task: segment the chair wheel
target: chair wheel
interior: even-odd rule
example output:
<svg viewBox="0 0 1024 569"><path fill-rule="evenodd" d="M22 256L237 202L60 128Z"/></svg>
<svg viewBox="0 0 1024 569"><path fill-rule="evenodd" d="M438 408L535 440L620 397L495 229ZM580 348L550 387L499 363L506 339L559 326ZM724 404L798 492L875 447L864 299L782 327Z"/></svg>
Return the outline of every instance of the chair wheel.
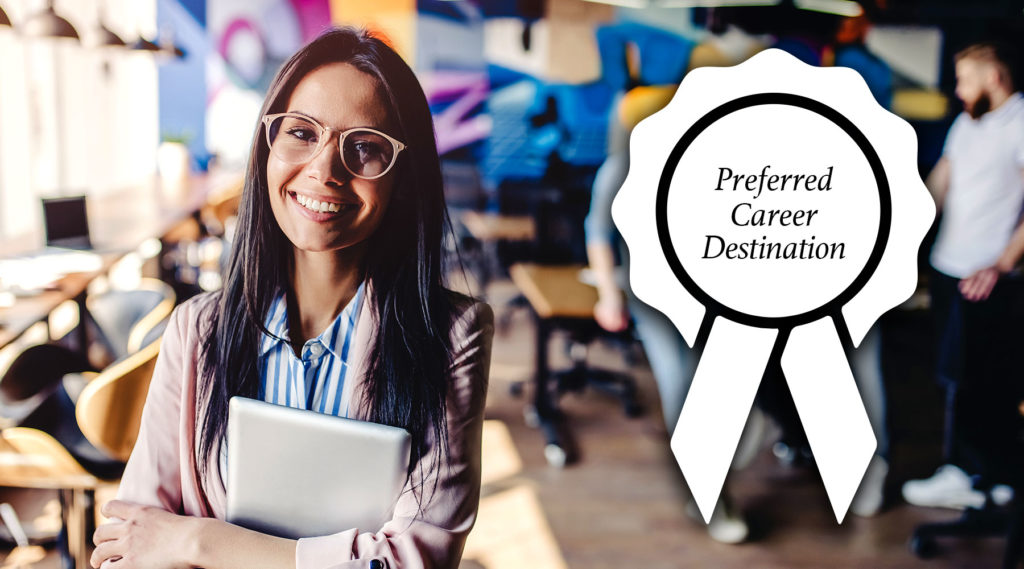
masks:
<svg viewBox="0 0 1024 569"><path fill-rule="evenodd" d="M624 406L624 411L626 416L630 418L635 418L640 417L643 413L643 407L638 403L630 403Z"/></svg>
<svg viewBox="0 0 1024 569"><path fill-rule="evenodd" d="M550 466L558 468L563 468L567 461L567 454L563 448L555 444L550 443L545 446L544 453L546 460Z"/></svg>
<svg viewBox="0 0 1024 569"><path fill-rule="evenodd" d="M910 538L909 546L913 554L919 558L923 559L927 559L935 556L938 551L937 545L934 539L929 537L923 537L916 534Z"/></svg>
<svg viewBox="0 0 1024 569"><path fill-rule="evenodd" d="M524 421L527 426L531 428L538 428L540 425L540 418L536 408L532 405L525 405L523 411Z"/></svg>

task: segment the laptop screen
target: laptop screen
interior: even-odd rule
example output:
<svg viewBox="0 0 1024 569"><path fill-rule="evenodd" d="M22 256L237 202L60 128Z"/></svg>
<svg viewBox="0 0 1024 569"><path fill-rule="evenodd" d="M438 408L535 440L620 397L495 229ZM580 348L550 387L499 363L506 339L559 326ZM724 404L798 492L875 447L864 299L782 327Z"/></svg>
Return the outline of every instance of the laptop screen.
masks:
<svg viewBox="0 0 1024 569"><path fill-rule="evenodd" d="M75 196L62 198L42 199L47 245L61 247L84 248L90 247L89 231L87 217L85 196Z"/></svg>

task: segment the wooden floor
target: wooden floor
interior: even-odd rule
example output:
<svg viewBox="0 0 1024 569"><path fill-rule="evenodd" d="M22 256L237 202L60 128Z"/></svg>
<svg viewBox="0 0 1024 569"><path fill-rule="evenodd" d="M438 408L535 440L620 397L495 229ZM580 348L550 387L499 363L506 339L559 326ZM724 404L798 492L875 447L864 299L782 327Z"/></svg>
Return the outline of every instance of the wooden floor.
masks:
<svg viewBox="0 0 1024 569"><path fill-rule="evenodd" d="M783 466L768 452L769 439L752 466L730 479L739 507L747 513L753 529L753 540L735 547L711 542L702 526L686 515L682 478L670 455L654 382L644 361L629 370L636 376L647 412L638 419L627 419L615 403L596 393L567 394L562 401L581 455L579 462L562 469L550 468L543 459L543 436L523 423L523 400L510 395L511 384L531 378L534 331L527 311L515 312L506 331L495 336L484 445L484 483L478 523L470 537L462 567L466 569L618 569L628 567L656 568L783 569L816 568L835 569L998 568L1003 544L999 539L947 540L938 558L920 562L908 552L906 541L916 523L954 518L953 511L916 508L897 504L873 519L851 517L837 526L816 471ZM893 409L894 462L891 489L908 476L924 474L936 465L935 434L942 416L933 408L938 394L927 392L926 369L886 369ZM606 368L628 369L619 351L599 346L592 350L591 361ZM513 291L507 283L497 283L488 290L497 313ZM0 493L0 499L45 502L8 491ZM52 554L36 567L58 568L56 556ZM555 337L551 352L557 368L562 352ZM911 346L893 345L913 359ZM894 399L916 403L907 406Z"/></svg>
<svg viewBox="0 0 1024 569"><path fill-rule="evenodd" d="M542 562L523 550L516 563L498 564L481 560L480 566L497 569L508 567L595 569L631 567L656 568L779 569L818 568L838 569L989 568L1000 566L1003 542L998 539L946 540L938 557L923 562L908 551L907 540L916 524L956 518L957 512L895 504L878 516L867 520L850 515L842 525L837 525L817 471L784 466L770 453L770 434L754 464L729 479L740 508L746 512L753 531L752 541L735 547L710 541L702 526L686 515L684 483L668 447L668 439L658 406L656 387L646 363L628 369L620 352L598 347L591 350L590 360L604 367L631 371L637 380L648 411L638 419L627 419L613 401L597 393L568 394L561 400L581 454L580 462L560 470L549 467L543 459L543 436L524 425L521 400L508 395L511 382L527 380L532 372L533 336L529 314L523 310L514 317L508 331L495 337L487 417L508 430L522 469L500 480L487 482L477 532L492 530L500 533L504 524L522 524L507 517L499 521L485 519L487 502L505 493L527 488L536 501L537 526L550 533L549 541L557 545L557 554ZM900 483L910 477L929 474L936 466L941 419L940 394L931 382L929 367L915 363L926 358L917 335L921 322L916 317L889 320L887 349L901 357L886 358L893 451L893 470L888 487L895 502ZM497 314L509 293L500 283L488 289ZM501 540L474 534L470 537L494 544ZM553 358L561 356L556 337L550 350ZM503 547L518 549L512 538ZM470 547L466 559L476 559Z"/></svg>

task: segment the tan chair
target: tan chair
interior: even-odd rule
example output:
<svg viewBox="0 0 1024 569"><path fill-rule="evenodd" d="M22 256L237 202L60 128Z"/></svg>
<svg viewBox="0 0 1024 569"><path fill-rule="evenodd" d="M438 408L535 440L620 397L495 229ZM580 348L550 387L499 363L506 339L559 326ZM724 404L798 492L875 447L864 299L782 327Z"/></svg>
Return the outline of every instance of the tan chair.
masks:
<svg viewBox="0 0 1024 569"><path fill-rule="evenodd" d="M13 487L55 489L60 491L68 549L77 569L89 568L89 541L95 522L95 492L101 485L116 483L116 480L104 480L92 474L75 459L64 446L50 435L37 429L18 427L0 431L0 485ZM159 348L160 341L155 341L141 350L106 369L89 382L79 396L75 407L76 419L80 429L90 443L117 461L126 462L138 437L142 411Z"/></svg>

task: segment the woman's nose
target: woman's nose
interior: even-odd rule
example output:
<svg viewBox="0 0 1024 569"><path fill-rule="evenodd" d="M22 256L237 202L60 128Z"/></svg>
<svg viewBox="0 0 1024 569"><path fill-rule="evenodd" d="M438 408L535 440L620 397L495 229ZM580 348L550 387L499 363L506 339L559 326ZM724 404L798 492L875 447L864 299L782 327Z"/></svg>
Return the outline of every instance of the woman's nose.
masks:
<svg viewBox="0 0 1024 569"><path fill-rule="evenodd" d="M307 174L311 177L326 185L341 185L352 177L343 164L339 146L339 141L338 137L333 136L320 148L318 153L311 157L306 166Z"/></svg>

